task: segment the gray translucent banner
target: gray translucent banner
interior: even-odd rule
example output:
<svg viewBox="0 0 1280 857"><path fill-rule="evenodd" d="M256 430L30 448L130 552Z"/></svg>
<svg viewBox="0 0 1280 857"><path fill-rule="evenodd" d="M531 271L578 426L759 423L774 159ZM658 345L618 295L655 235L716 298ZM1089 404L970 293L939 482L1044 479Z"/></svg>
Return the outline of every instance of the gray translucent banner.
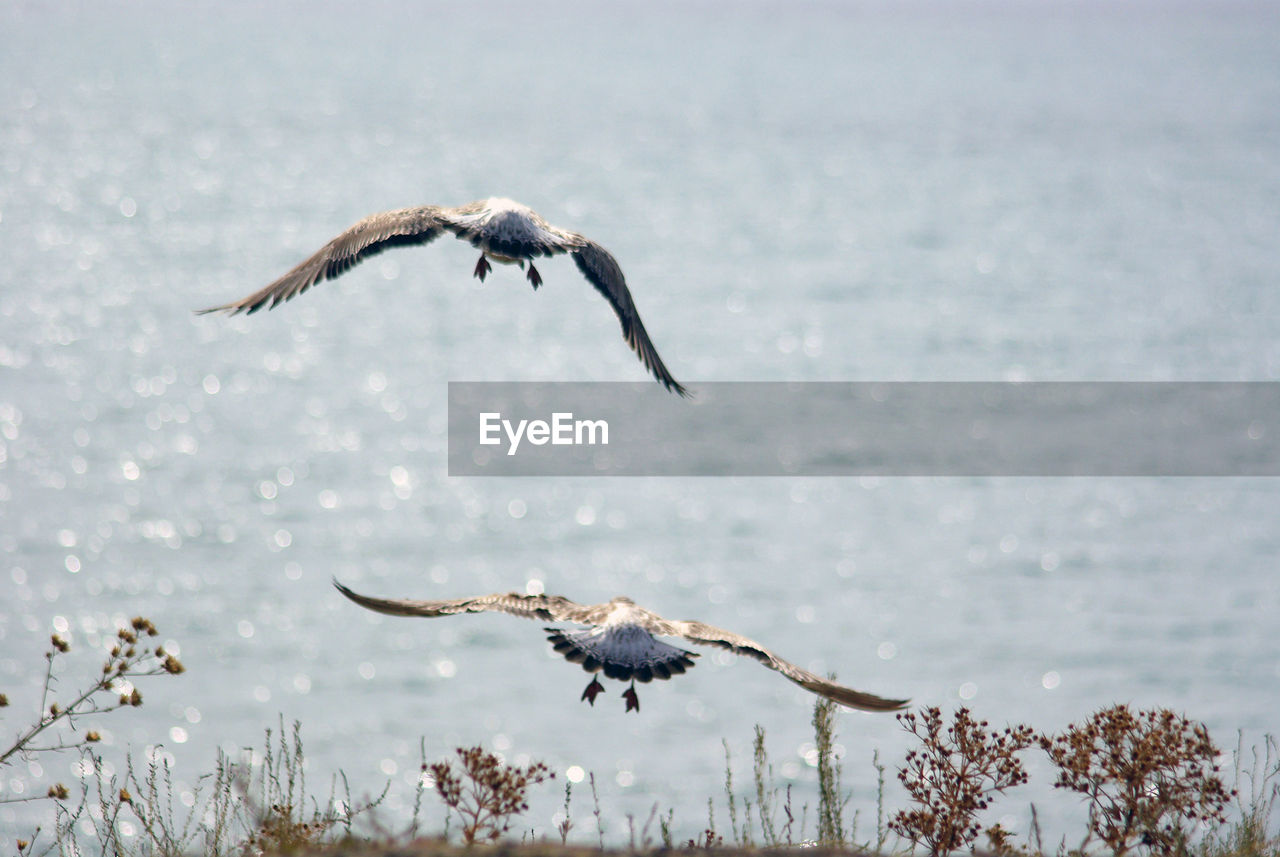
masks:
<svg viewBox="0 0 1280 857"><path fill-rule="evenodd" d="M449 383L449 474L455 476L930 476L1280 476L1280 383L1128 383L1106 382L1024 383L915 382L869 383L708 383L695 386L692 399L680 399L652 383Z"/></svg>

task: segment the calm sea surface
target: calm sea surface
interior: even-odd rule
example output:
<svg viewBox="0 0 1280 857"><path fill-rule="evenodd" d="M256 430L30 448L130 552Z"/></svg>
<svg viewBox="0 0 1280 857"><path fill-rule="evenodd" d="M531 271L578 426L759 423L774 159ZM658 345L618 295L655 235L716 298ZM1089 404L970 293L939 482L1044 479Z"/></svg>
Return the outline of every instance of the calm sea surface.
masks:
<svg viewBox="0 0 1280 857"><path fill-rule="evenodd" d="M1280 367L1280 15L1272 3L1085 3L770 3L450 4L4 3L0 15L0 687L9 697L2 740L35 711L48 633L65 627L75 647L59 679L64 691L88 679L118 621L146 614L189 668L182 678L145 680L143 708L95 720L115 768L161 741L183 788L279 720L301 720L316 792L341 768L358 796L392 785L383 821L406 818L422 740L431 759L471 742L551 764L560 779L537 793L524 825L549 834L572 767L595 773L610 842L625 842L627 816L671 807L683 836L703 829L710 795L725 829L722 738L746 787L753 725L763 725L780 783L793 782L797 803L815 800L809 696L766 670L707 651L690 677L641 688L642 714L624 714L617 684L590 709L577 700L588 676L554 657L536 625L493 615L414 623L362 612L332 591L331 576L371 594L439 598L532 587L590 602L624 592L658 611L734 628L861 689L1054 731L1111 702L1170 707L1207 723L1224 748L1280 730L1280 481L1236 479L463 479L445 475L447 380L643 380L611 312L565 258L546 263L539 293L506 267L482 285L470 277L475 251L452 240L382 255L278 311L232 320L191 314L265 284L367 212L508 195L607 245L621 262L654 342L680 380L1277 380ZM889 808L905 805L892 773L907 744L892 716L843 713L838 728L862 839L874 834L875 750L889 766ZM1048 771L1032 758L1033 783L1004 799L991 818L1024 833L1034 799L1050 839L1080 835L1082 812L1048 788ZM47 756L0 773L0 799L73 777L71 757ZM30 830L38 815L0 808L0 849ZM595 841L586 783L574 792L575 839Z"/></svg>

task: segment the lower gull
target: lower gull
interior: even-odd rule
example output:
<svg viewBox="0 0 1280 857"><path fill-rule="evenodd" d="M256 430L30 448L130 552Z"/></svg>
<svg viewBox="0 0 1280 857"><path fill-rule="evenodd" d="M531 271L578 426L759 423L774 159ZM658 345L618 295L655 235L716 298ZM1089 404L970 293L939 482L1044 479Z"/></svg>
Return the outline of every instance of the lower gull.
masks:
<svg viewBox="0 0 1280 857"><path fill-rule="evenodd" d="M627 711L640 709L635 683L669 678L694 666L697 654L656 640L657 636L676 637L695 644L719 647L756 660L809 691L846 706L867 711L893 711L905 708L909 700L884 698L844 686L796 666L749 638L699 622L667 620L620 595L603 604L581 605L561 596L503 593L451 600L380 599L356 593L334 580L334 586L345 596L366 609L390 615L430 618L464 613L499 612L530 619L584 625L582 630L545 629L554 650L591 673L603 672L607 678L631 682L623 694ZM594 676L581 697L592 704L605 687Z"/></svg>

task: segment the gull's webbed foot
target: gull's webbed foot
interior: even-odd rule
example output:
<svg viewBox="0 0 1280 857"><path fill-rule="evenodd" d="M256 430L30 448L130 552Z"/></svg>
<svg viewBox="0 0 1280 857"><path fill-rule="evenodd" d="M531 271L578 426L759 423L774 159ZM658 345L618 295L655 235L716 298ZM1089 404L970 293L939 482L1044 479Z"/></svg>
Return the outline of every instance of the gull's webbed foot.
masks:
<svg viewBox="0 0 1280 857"><path fill-rule="evenodd" d="M472 274L482 282L484 282L486 275L493 269L483 253L479 259Z"/></svg>
<svg viewBox="0 0 1280 857"><path fill-rule="evenodd" d="M591 683L587 686L582 695L581 700L588 701L593 707L595 698L604 691L604 687L594 676Z"/></svg>
<svg viewBox="0 0 1280 857"><path fill-rule="evenodd" d="M543 283L542 279L539 273L530 261L527 274L527 277L535 290Z"/></svg>
<svg viewBox="0 0 1280 857"><path fill-rule="evenodd" d="M633 681L631 685L622 695L626 701L626 706L625 711L628 712L634 710L638 712L640 708L639 702L634 683Z"/></svg>

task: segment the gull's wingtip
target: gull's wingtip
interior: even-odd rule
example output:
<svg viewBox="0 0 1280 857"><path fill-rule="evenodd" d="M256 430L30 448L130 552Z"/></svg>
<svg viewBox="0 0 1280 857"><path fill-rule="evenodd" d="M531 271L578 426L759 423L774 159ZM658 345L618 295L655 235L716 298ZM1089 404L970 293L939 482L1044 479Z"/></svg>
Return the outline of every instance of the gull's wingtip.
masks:
<svg viewBox="0 0 1280 857"><path fill-rule="evenodd" d="M246 311L245 307L239 304L228 304L193 310L194 314L200 316L216 313L223 313L229 316L233 316ZM246 310L252 312L253 310Z"/></svg>
<svg viewBox="0 0 1280 857"><path fill-rule="evenodd" d="M864 705L860 707L866 710L893 712L906 710L909 706L911 701L910 699L886 699L880 698L877 705L871 706Z"/></svg>
<svg viewBox="0 0 1280 857"><path fill-rule="evenodd" d="M808 689L841 705L851 709L873 712L893 712L905 710L910 705L911 699L891 699L841 686L823 688L810 685Z"/></svg>

